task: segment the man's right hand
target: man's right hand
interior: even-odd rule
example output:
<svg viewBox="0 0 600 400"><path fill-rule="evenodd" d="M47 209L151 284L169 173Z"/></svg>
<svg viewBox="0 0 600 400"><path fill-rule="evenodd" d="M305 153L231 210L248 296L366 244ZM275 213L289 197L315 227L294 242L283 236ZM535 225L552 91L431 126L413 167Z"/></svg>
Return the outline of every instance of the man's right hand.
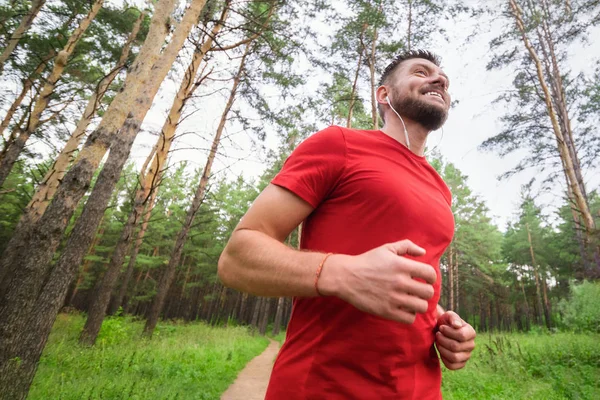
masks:
<svg viewBox="0 0 600 400"><path fill-rule="evenodd" d="M319 289L325 295L334 295L346 301L362 311L388 319L409 324L413 323L416 317L416 313L425 313L428 308L428 301L434 294L433 284L436 279L436 273L433 267L427 264L403 257L404 255L421 256L425 254L425 250L408 240L396 242L384 245L357 256L333 255L327 260L319 281ZM418 281L412 278L422 278L426 283Z"/></svg>

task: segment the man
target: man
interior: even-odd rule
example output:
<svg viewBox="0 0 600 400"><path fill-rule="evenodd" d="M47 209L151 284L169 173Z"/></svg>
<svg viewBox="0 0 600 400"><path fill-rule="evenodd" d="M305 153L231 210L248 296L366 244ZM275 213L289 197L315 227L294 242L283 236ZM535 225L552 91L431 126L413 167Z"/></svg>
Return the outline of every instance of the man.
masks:
<svg viewBox="0 0 600 400"><path fill-rule="evenodd" d="M454 313L442 311L438 305L441 289L439 260L453 237L454 221L450 206L451 195L447 187L423 156L427 135L445 122L449 108L448 79L440 68L438 58L427 51L411 51L398 56L385 70L375 95L385 125L379 132L330 127L308 138L290 156L281 171L261 194L239 223L219 261L219 276L225 285L261 296L295 296L294 306L285 342L275 362L266 399L440 399L441 372L436 347L444 364L450 369L463 368L474 347L475 330ZM300 252L285 246L282 241L304 220Z"/></svg>

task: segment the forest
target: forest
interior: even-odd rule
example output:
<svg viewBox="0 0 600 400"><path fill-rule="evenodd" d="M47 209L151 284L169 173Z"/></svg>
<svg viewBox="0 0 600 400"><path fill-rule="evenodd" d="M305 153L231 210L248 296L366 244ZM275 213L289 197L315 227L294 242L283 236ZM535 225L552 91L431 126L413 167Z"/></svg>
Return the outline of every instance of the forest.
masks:
<svg viewBox="0 0 600 400"><path fill-rule="evenodd" d="M600 348L591 344L600 333L600 0L397 0L0 0L0 353L0 399L51 398L217 398L251 357L267 346L266 336L282 339L292 311L292 298L260 298L224 287L217 277L217 261L240 218L302 140L331 124L360 129L379 129L382 125L376 106L375 91L380 74L397 53L413 49L431 49L444 59L446 49L461 49L464 65L449 66L480 77L501 74L505 87L482 100L496 129L485 134L473 150L484 160L494 158L502 163L500 182L523 181L511 214L502 219L470 184L471 171L459 169L443 138L427 157L451 190L456 233L439 266L443 276L441 306L456 312L480 334L514 335L526 343L530 335L573 335L570 358L579 360L577 373L564 378L548 376L560 398L592 398L600 394ZM227 337L226 358L239 364L234 371L214 369L218 386L202 395L147 392L134 397L135 386L96 390L89 383L71 397L44 389L54 377L62 367L61 354L70 360L85 350L97 353L106 346L145 346L188 333L195 322L207 337ZM489 335L488 357L522 357L509 337ZM461 91L449 113L460 112L467 95ZM290 247L299 247L300 227L285 240ZM102 371L80 362L74 367L92 376ZM544 349L539 345L539 358L528 358L527 368L544 362ZM469 57L482 57L481 70L471 70ZM450 381L448 388L460 389L461 381ZM139 349L128 353L133 364ZM488 196L507 196L500 190ZM576 379L571 387L563 379Z"/></svg>

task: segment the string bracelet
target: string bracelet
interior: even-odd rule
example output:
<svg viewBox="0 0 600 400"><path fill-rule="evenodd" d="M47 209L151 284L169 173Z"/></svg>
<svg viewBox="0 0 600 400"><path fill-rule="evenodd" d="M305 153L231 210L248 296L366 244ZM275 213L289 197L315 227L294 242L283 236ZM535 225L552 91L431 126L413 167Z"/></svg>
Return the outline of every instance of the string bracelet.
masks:
<svg viewBox="0 0 600 400"><path fill-rule="evenodd" d="M320 263L316 271L315 276L314 284L315 290L318 296L322 296L318 288L318 281L320 277L324 264L328 257L332 255L334 253L329 253L324 256L324 257Z"/></svg>

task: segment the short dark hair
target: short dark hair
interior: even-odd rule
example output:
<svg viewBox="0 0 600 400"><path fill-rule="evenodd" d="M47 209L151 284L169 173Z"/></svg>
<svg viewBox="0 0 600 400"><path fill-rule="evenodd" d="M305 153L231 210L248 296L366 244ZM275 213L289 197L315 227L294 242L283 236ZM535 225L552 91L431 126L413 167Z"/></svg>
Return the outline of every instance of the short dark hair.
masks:
<svg viewBox="0 0 600 400"><path fill-rule="evenodd" d="M407 60L418 58L426 59L434 64L439 67L441 63L441 58L435 54L426 50L419 49L415 50L411 50L401 53L395 57L391 63L387 65L379 80L378 87L386 84L397 68L400 64ZM385 122L383 108L381 104L377 105L381 119Z"/></svg>
<svg viewBox="0 0 600 400"><path fill-rule="evenodd" d="M441 63L440 57L430 51L418 49L416 50L412 50L406 51L397 55L394 59L385 69L383 73L380 78L378 86L385 84L389 78L401 63L407 60L418 58L426 59L434 64L439 67Z"/></svg>

